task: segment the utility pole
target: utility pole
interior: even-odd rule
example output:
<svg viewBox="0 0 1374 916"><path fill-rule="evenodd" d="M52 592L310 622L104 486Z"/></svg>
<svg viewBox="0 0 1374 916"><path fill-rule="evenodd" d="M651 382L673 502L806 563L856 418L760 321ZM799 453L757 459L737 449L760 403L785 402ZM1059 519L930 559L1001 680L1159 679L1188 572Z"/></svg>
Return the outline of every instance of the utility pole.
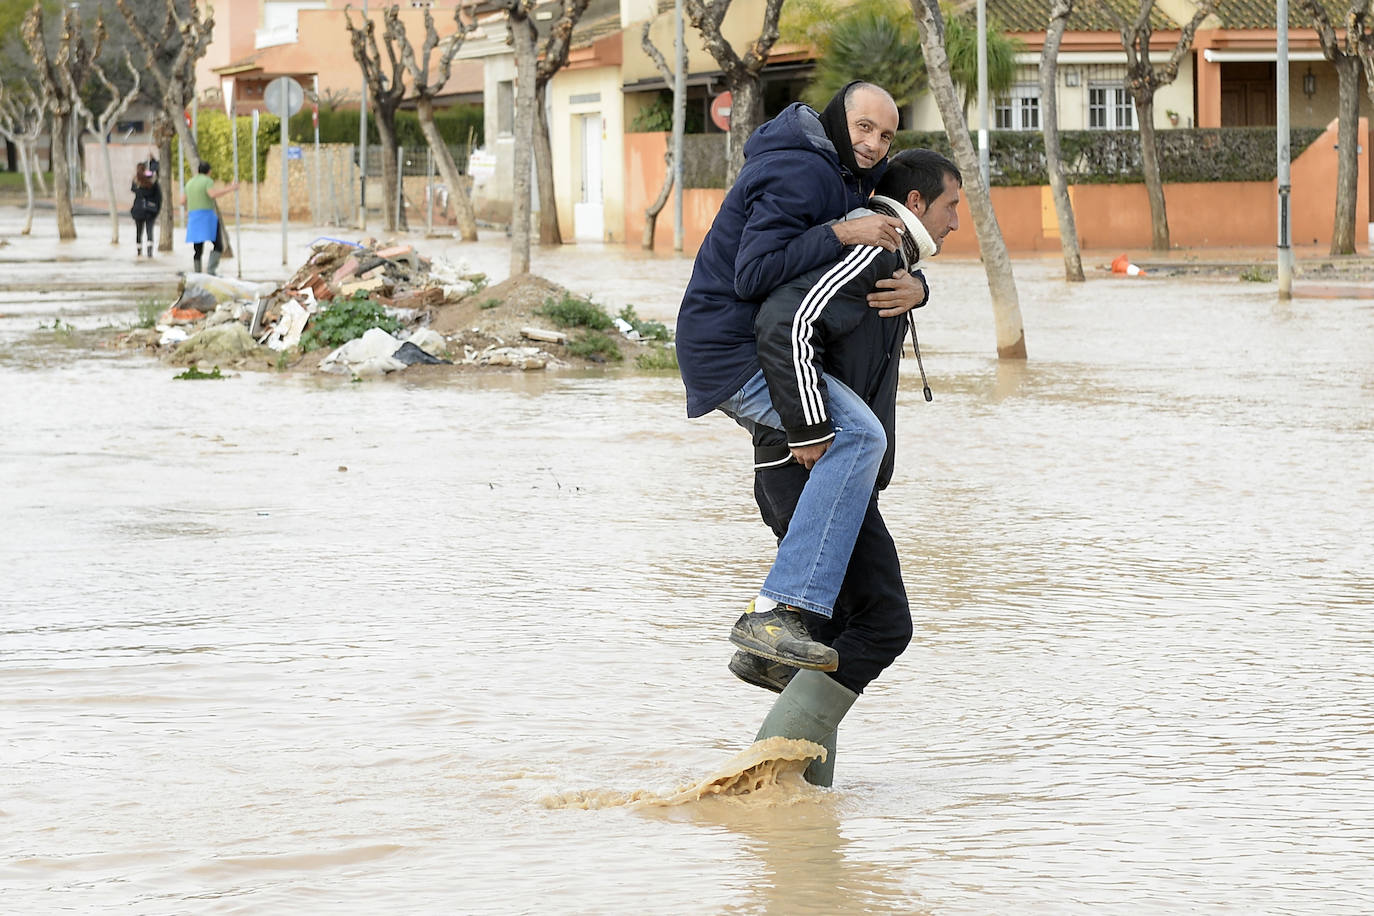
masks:
<svg viewBox="0 0 1374 916"><path fill-rule="evenodd" d="M359 152L358 159L360 174L360 198L358 218L359 228L365 231L367 218L366 188L367 174L367 97L368 91L366 75L364 72L360 97L360 105ZM363 0L362 13L364 29L368 21L368 0Z"/></svg>
<svg viewBox="0 0 1374 916"><path fill-rule="evenodd" d="M1277 0L1276 115L1278 205L1277 275L1279 300L1287 300L1292 298L1293 253L1291 246L1291 214L1290 210L1291 176L1289 67L1288 0Z"/></svg>
<svg viewBox="0 0 1374 916"><path fill-rule="evenodd" d="M978 138L979 142L979 166L984 188L990 188L989 120L988 111L988 81L986 0L977 0L977 84L979 116Z"/></svg>
<svg viewBox="0 0 1374 916"><path fill-rule="evenodd" d="M674 250L680 252L684 250L684 235L683 140L685 129L685 105L687 57L684 33L684 0L675 0L675 66L672 131L672 163L675 199L674 208Z"/></svg>

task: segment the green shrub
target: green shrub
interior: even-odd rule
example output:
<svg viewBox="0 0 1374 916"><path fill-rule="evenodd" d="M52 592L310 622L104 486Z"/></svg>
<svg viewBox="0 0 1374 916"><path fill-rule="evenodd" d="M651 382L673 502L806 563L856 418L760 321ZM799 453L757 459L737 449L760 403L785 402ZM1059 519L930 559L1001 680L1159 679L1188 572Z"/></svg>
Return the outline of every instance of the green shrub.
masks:
<svg viewBox="0 0 1374 916"><path fill-rule="evenodd" d="M678 371L679 367L675 348L671 346L653 346L635 357L635 366L642 371Z"/></svg>
<svg viewBox="0 0 1374 916"><path fill-rule="evenodd" d="M231 182L235 179L233 175L233 135L228 117L220 110L202 109L197 118L196 142L202 159L211 163L213 176L217 182ZM239 181L251 181L253 174L253 155L257 156L257 174L260 181L265 177L268 150L280 142L280 118L265 112L260 115L260 121L256 152L252 146L252 126L250 117L241 115L236 119L239 151ZM188 180L193 175L188 162L182 172ZM173 156L176 162L175 146Z"/></svg>
<svg viewBox="0 0 1374 916"><path fill-rule="evenodd" d="M377 327L394 335L400 328L399 322L393 317L386 315L382 306L367 298L365 294L360 293L349 299L336 299L324 310L316 314L301 339L301 349L307 351L325 347L334 348L361 336L372 328Z"/></svg>
<svg viewBox="0 0 1374 916"><path fill-rule="evenodd" d="M550 318L560 327L583 327L598 331L608 330L614 326L611 316L600 306L588 300L577 298L565 292L557 303L552 299L547 300L545 305L535 310L535 314Z"/></svg>
<svg viewBox="0 0 1374 916"><path fill-rule="evenodd" d="M1240 280L1247 282L1269 282L1274 279L1273 274L1266 268L1260 265L1256 265L1248 268L1240 274Z"/></svg>
<svg viewBox="0 0 1374 916"><path fill-rule="evenodd" d="M606 361L619 362L623 360L623 356L616 341L607 335L594 330L586 330L579 337L567 343L567 349L572 355L596 361Z"/></svg>

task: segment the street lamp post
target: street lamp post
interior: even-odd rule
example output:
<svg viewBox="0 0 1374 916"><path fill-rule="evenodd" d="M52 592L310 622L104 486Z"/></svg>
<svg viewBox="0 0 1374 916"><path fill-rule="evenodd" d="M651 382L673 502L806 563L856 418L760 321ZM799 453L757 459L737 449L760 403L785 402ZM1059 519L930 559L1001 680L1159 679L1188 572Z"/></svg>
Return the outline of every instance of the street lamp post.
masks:
<svg viewBox="0 0 1374 916"><path fill-rule="evenodd" d="M1292 297L1293 254L1291 246L1291 214L1290 209L1291 177L1289 67L1288 0L1277 0L1276 97L1277 180L1278 188L1277 266L1278 298L1283 301Z"/></svg>
<svg viewBox="0 0 1374 916"><path fill-rule="evenodd" d="M984 189L989 188L990 176L988 97L988 81L986 0L977 0L977 53L979 126L978 130L979 148L979 167Z"/></svg>

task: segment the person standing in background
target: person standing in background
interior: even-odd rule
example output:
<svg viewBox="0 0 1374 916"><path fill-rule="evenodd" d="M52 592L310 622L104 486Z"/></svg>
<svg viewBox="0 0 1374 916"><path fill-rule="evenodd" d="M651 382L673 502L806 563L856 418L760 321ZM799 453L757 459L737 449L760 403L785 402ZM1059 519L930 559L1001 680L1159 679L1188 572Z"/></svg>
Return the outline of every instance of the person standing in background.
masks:
<svg viewBox="0 0 1374 916"><path fill-rule="evenodd" d="M193 244L194 256L193 262L195 272L201 272L204 243L211 242L213 247L205 272L215 275L224 248L221 223L213 201L233 191L238 187L237 182L212 191L213 180L210 176L211 167L209 162L201 160L198 170L199 174L186 183L181 202L187 213L186 242Z"/></svg>
<svg viewBox="0 0 1374 916"><path fill-rule="evenodd" d="M135 223L136 241L136 257L145 254L144 245L146 236L146 257L153 257L154 223L160 212L162 200L161 192L156 173L147 162L140 162L136 168L131 186L134 199L130 213Z"/></svg>

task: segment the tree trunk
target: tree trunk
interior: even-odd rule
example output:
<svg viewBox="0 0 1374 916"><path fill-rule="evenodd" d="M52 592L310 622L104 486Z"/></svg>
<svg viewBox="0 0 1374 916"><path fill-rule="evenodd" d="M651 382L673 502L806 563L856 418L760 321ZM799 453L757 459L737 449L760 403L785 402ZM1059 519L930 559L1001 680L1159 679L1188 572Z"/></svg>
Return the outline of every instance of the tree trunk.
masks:
<svg viewBox="0 0 1374 916"><path fill-rule="evenodd" d="M936 0L910 0L917 21L928 72L929 88L937 103L959 167L964 177L964 190L973 219L992 302L998 356L1002 359L1025 359L1027 354L1018 294L1009 255L986 188L982 184L977 153L971 141L967 124L962 115L960 100L950 73L949 61L944 46L944 26Z"/></svg>
<svg viewBox="0 0 1374 916"><path fill-rule="evenodd" d="M74 220L69 171L72 165L68 160L68 148L70 125L70 119L65 111L55 111L52 117L51 158L54 189L54 193L59 239L63 241L71 241L77 238Z"/></svg>
<svg viewBox="0 0 1374 916"><path fill-rule="evenodd" d="M642 239L642 248L646 250L653 250L656 225L656 218L666 204L674 184L674 163L672 151L670 148L665 154L666 175L658 197L645 211L645 222Z"/></svg>
<svg viewBox="0 0 1374 916"><path fill-rule="evenodd" d="M1042 53L1040 71L1042 129L1046 156L1047 175L1055 206L1065 269L1065 280L1071 282L1085 282L1083 272L1074 212L1068 190L1064 164L1061 151L1057 109L1057 57L1068 17L1072 11L1072 0L1054 0L1051 7L1051 16Z"/></svg>
<svg viewBox="0 0 1374 916"><path fill-rule="evenodd" d="M111 226L111 245L119 245L119 230L118 203L114 184L111 160L107 138L107 133L103 132L99 136L99 143L102 155L105 176L109 197L109 210Z"/></svg>
<svg viewBox="0 0 1374 916"><path fill-rule="evenodd" d="M511 277L529 273L531 234L531 195L530 182L535 113L536 46L538 38L534 23L527 18L509 20L515 52L516 72L516 100L515 104L513 196L511 222Z"/></svg>
<svg viewBox="0 0 1374 916"><path fill-rule="evenodd" d="M449 198L453 205L461 241L478 241L475 212L463 178L447 146L439 132L434 120L433 99L422 95L417 101L417 116L421 129L434 156L441 175L449 188Z"/></svg>
<svg viewBox="0 0 1374 916"><path fill-rule="evenodd" d="M536 183L540 204L539 241L541 245L561 245L563 242L559 225L553 173L551 141L545 105L546 99L547 81L537 84L534 108L534 144L533 148Z"/></svg>
<svg viewBox="0 0 1374 916"><path fill-rule="evenodd" d="M159 237L158 250L162 253L169 253L173 251L174 214L173 191L175 187L171 179L172 131L165 122L154 126L154 135L157 140L159 161L158 180L163 203L159 215Z"/></svg>
<svg viewBox="0 0 1374 916"><path fill-rule="evenodd" d="M1142 159L1142 166L1151 215L1152 250L1167 251L1170 247L1170 235L1153 118L1153 92L1137 94L1134 100L1138 119Z"/></svg>
<svg viewBox="0 0 1374 916"><path fill-rule="evenodd" d="M1355 248L1355 235L1356 199L1358 187L1358 153L1360 144L1357 135L1360 90L1359 81L1361 66L1359 58L1352 55L1342 55L1332 62L1338 73L1339 92L1338 113L1338 169L1334 221L1330 255L1354 254Z"/></svg>
<svg viewBox="0 0 1374 916"><path fill-rule="evenodd" d="M35 201L33 173L36 168L37 158L36 147L26 142L17 145L20 159L20 164L25 178L26 200L26 218L24 227L21 234L26 236L31 233L32 221Z"/></svg>
<svg viewBox="0 0 1374 916"><path fill-rule="evenodd" d="M731 111L729 131L729 154L727 162L726 187L731 187L744 163L744 146L752 132L762 122L763 106L763 94L761 85L757 76L736 76L728 81L731 94Z"/></svg>
<svg viewBox="0 0 1374 916"><path fill-rule="evenodd" d="M385 231L394 233L399 230L398 220L397 171L399 165L395 137L394 114L385 113L379 110L376 117L381 153L383 174L384 224ZM283 168L286 163L283 157Z"/></svg>

